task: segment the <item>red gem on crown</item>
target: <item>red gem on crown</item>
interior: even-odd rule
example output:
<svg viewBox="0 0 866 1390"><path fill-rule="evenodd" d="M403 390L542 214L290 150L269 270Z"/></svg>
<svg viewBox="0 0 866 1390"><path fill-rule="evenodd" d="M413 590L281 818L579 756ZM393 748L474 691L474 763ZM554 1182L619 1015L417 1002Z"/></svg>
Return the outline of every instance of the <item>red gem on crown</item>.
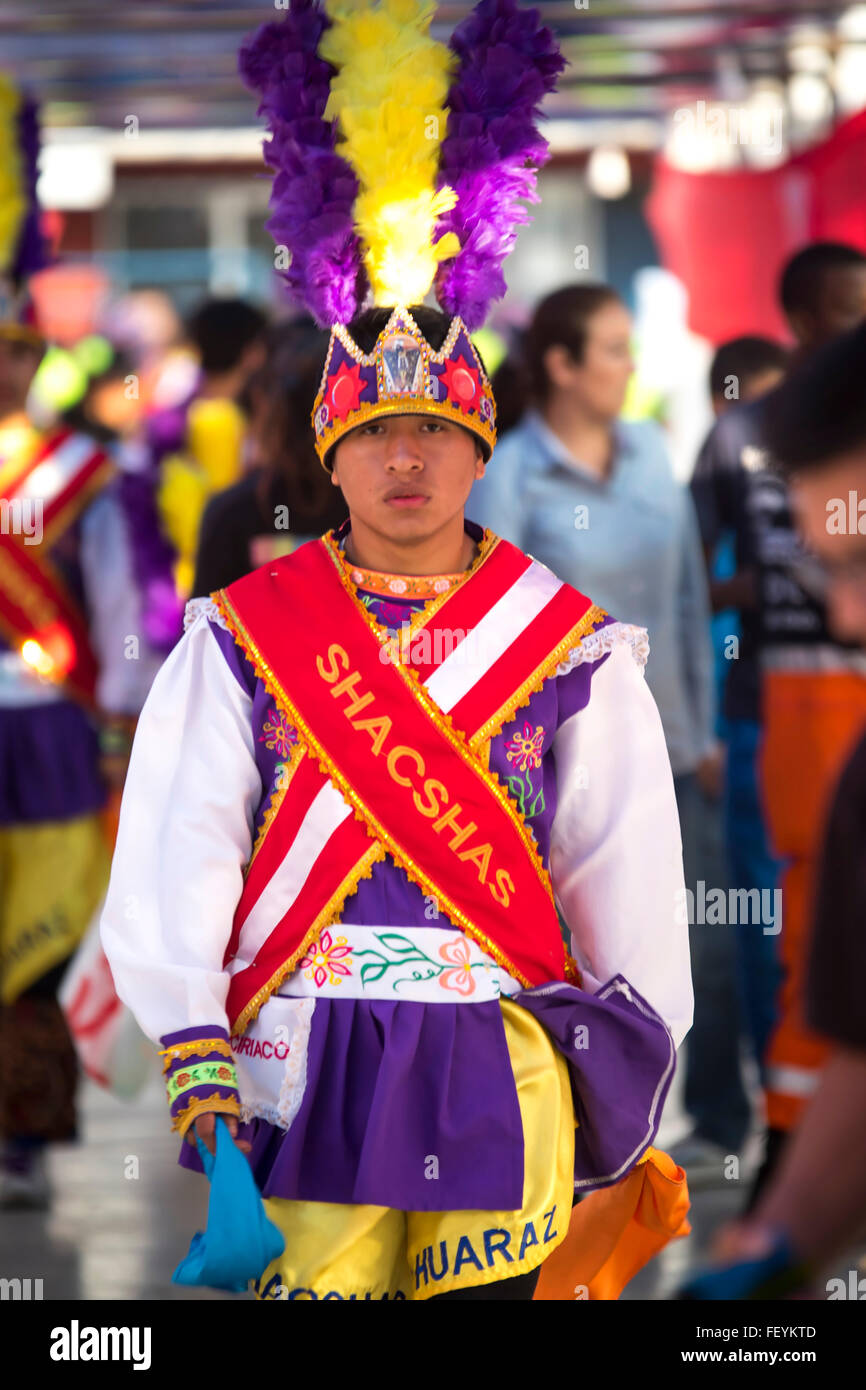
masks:
<svg viewBox="0 0 866 1390"><path fill-rule="evenodd" d="M439 379L445 384L449 398L465 413L476 404L480 393L480 372L472 367L461 354L457 359L448 361Z"/></svg>
<svg viewBox="0 0 866 1390"><path fill-rule="evenodd" d="M329 376L324 399L329 404L331 415L342 420L359 407L361 395L366 388L367 382L360 379L361 367L357 362L350 368L343 361L336 374Z"/></svg>

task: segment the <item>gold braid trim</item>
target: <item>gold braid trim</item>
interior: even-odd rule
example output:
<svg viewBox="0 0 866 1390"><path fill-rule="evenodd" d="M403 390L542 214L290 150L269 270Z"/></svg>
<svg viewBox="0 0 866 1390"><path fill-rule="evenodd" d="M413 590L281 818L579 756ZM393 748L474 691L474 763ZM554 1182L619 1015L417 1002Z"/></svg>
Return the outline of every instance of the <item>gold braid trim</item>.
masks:
<svg viewBox="0 0 866 1390"><path fill-rule="evenodd" d="M223 1039L213 1038L202 1038L172 1045L165 1049L160 1049L159 1054L164 1057L163 1074L166 1074L174 1061L183 1060L192 1055L200 1056L204 1059L208 1054L217 1053L228 1058L233 1062L234 1058L229 1042Z"/></svg>
<svg viewBox="0 0 866 1390"><path fill-rule="evenodd" d="M593 604L570 631L544 659L530 676L518 686L516 690L494 715L475 731L469 739L469 745L474 749L487 739L495 737L518 709L528 704L533 694L541 690L545 681L551 676L573 648L580 645L582 639L590 634L608 615L606 611Z"/></svg>
<svg viewBox="0 0 866 1390"><path fill-rule="evenodd" d="M402 849L384 827L378 825L370 810L316 738L281 686L236 612L225 590L215 592L214 601L225 619L227 627L252 663L258 677L298 730L299 738L322 772L338 789L355 816L370 837L384 844L394 860L423 891L443 906L448 917L474 939L514 978L528 988L531 982L491 939L474 924ZM428 698L428 703L449 726L443 730L469 768L484 776L474 756L450 726L447 714L443 716ZM494 787L491 774L491 788L519 830L523 822L519 810L508 799L497 778ZM532 856L539 877L553 905L552 888L533 840L527 847ZM381 633L379 640L390 640L389 634L368 615L363 604L356 600L356 605L370 626ZM235 1025L235 1030L243 1017L247 1022L248 1005ZM411 672L416 688L420 685L417 673ZM398 671L408 679L404 668L395 663Z"/></svg>
<svg viewBox="0 0 866 1390"><path fill-rule="evenodd" d="M244 1008L232 1026L233 1037L243 1033L264 1004L279 987L285 978L294 971L298 961L303 957L323 930L338 923L346 898L356 891L360 881L371 877L374 865L385 859L385 850L381 842L375 841L353 867L319 913L296 949L252 998Z"/></svg>
<svg viewBox="0 0 866 1390"><path fill-rule="evenodd" d="M240 1099L227 1098L220 1096L219 1092L215 1092L209 1097L200 1097L192 1099L188 1104L173 1117L172 1130L178 1131L183 1137L199 1114L211 1112L216 1113L232 1114L240 1118Z"/></svg>

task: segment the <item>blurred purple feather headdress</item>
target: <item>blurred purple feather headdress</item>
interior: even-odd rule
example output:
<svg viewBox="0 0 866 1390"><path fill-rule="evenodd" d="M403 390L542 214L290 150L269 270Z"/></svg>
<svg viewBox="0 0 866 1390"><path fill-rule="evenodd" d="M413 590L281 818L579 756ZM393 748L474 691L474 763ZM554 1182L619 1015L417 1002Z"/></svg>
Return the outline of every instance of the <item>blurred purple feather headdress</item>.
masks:
<svg viewBox="0 0 866 1390"><path fill-rule="evenodd" d="M359 239L354 230L352 213L359 182L349 164L336 152L337 124L324 118L334 68L317 55L319 42L330 22L315 0L292 0L283 22L264 23L241 49L238 68L246 85L260 94L258 113L266 118L270 135L264 146L265 161L275 172L267 227L278 246L286 246L291 262L283 273L289 291L323 327L352 319L366 292Z"/></svg>

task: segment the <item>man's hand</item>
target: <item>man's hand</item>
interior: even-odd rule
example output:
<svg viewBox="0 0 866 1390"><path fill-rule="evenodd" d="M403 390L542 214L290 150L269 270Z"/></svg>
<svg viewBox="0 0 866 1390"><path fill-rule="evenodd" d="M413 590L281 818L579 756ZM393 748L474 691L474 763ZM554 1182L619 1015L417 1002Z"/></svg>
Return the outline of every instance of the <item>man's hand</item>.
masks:
<svg viewBox="0 0 866 1390"><path fill-rule="evenodd" d="M186 1133L186 1141L194 1148L196 1143L196 1137L200 1138L210 1153L215 1155L215 1146L216 1120L219 1114L226 1123L230 1133L236 1145L242 1152L249 1153L252 1145L247 1141L237 1139L238 1123L236 1116L220 1112L207 1112L199 1115Z"/></svg>

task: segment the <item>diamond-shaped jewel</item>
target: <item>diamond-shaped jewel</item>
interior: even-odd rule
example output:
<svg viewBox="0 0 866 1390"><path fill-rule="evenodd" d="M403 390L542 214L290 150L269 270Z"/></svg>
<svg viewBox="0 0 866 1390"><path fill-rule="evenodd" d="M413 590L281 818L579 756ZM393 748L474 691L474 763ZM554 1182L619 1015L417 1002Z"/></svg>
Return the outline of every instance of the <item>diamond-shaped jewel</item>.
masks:
<svg viewBox="0 0 866 1390"><path fill-rule="evenodd" d="M423 361L421 351L413 337L402 334L390 335L383 343L382 356L384 371L384 394L417 395L423 394Z"/></svg>

